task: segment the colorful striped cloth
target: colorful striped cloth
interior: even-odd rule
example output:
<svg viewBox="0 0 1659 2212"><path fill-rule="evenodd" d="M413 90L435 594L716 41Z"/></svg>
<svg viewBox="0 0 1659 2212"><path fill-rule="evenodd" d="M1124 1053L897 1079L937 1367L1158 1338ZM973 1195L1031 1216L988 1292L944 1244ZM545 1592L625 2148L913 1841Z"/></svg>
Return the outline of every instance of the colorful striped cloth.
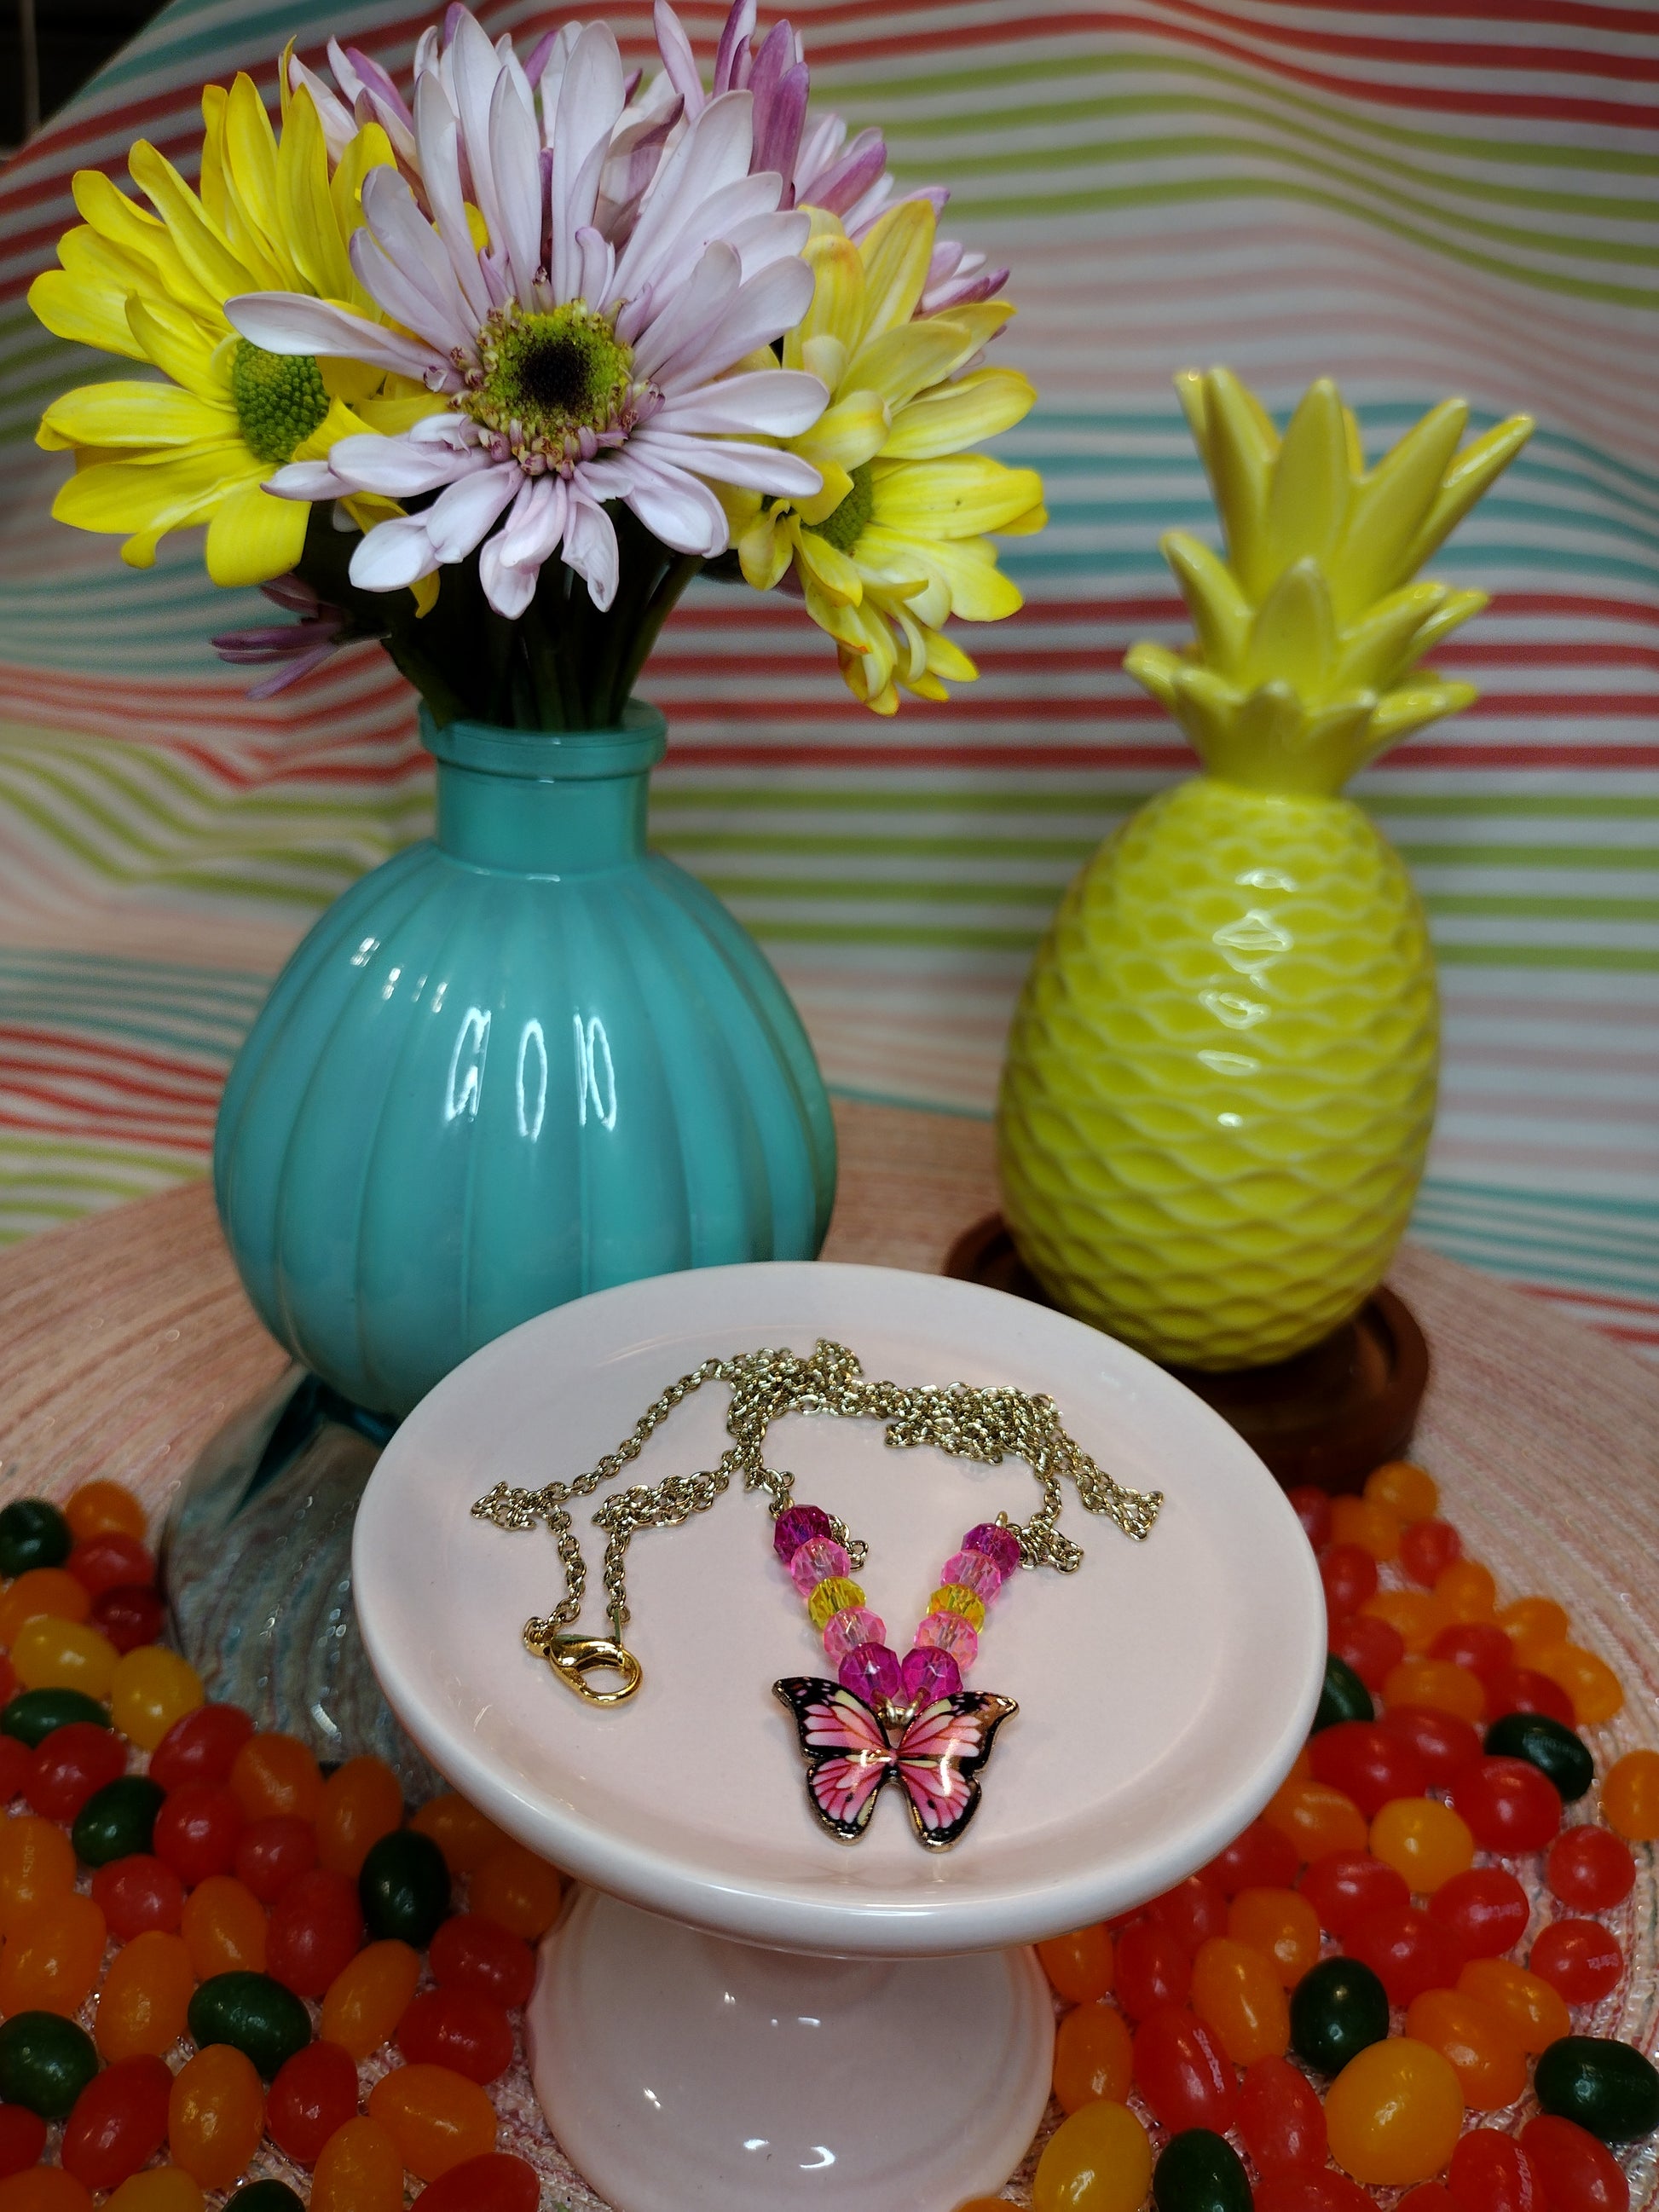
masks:
<svg viewBox="0 0 1659 2212"><path fill-rule="evenodd" d="M1480 684L1480 706L1402 747L1359 791L1413 864L1433 918L1448 1011L1443 1103L1416 1232L1443 1250L1513 1278L1641 1350L1659 1351L1659 18L1650 6L1577 0L1407 0L1387 10L1303 0L801 0L819 95L887 130L901 175L953 184L955 229L1014 264L1022 317L1010 342L1044 400L1002 450L1046 471L1054 525L1007 553L1030 606L972 644L985 675L949 703L875 721L848 700L821 640L788 606L700 586L663 641L646 681L674 731L653 816L656 840L715 887L768 946L805 1014L832 1084L848 1094L988 1113L1011 998L1061 884L1103 830L1191 762L1177 736L1120 670L1132 639L1184 634L1155 538L1170 524L1210 527L1208 500L1169 386L1175 368L1226 360L1283 410L1314 373L1337 374L1378 447L1445 392L1467 393L1480 426L1520 408L1540 418L1535 441L1435 566L1494 591L1495 605L1436 659ZM177 0L0 179L0 1234L15 1237L203 1169L222 1075L276 964L329 897L426 827L430 793L406 692L374 648L357 648L282 699L252 706L205 641L263 605L211 590L194 546L169 547L148 576L46 518L58 467L27 442L42 403L109 362L78 357L33 324L22 296L69 220L73 167L120 169L130 139L144 133L187 169L198 138L198 85L246 65L272 86L274 53L294 32L311 60L337 27L399 69L424 16L399 0ZM548 11L523 0L483 10L492 30L529 27ZM647 11L613 12L626 52L646 58ZM693 3L687 21L707 41L719 14Z"/></svg>

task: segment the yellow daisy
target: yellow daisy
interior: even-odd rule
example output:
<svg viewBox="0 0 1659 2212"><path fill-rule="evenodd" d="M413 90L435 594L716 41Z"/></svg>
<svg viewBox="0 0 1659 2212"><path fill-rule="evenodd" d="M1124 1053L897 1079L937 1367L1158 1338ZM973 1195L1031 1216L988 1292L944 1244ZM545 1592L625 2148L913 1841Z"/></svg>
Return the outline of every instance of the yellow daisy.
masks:
<svg viewBox="0 0 1659 2212"><path fill-rule="evenodd" d="M733 529L744 578L757 589L771 589L792 568L812 619L835 639L848 687L877 714L895 713L899 687L930 700L947 697L942 678L972 680L978 670L941 629L951 615L973 622L1002 619L1024 604L1018 588L1000 572L988 532L1034 532L1047 520L1038 474L963 449L1023 420L1036 397L1029 380L1014 369L965 367L1015 311L1002 301L966 305L915 320L934 246L935 211L925 200L895 206L855 245L835 218L811 210L815 234L805 251L817 280L809 313L784 343L784 365L817 373L831 392L826 414L788 447L822 471L824 489L816 499L733 501Z"/></svg>
<svg viewBox="0 0 1659 2212"><path fill-rule="evenodd" d="M280 139L249 76L240 75L231 88L204 90L204 136L199 196L154 147L141 140L130 154L129 173L155 212L146 212L99 171L77 172L72 188L83 222L59 242L60 268L40 275L28 294L34 313L55 335L151 364L169 381L104 381L72 391L46 409L36 440L45 449L74 451L77 471L54 500L55 518L89 531L127 532L123 559L147 568L167 532L205 523L207 570L220 586L257 585L293 570L304 548L309 506L265 493L264 483L289 460L321 459L340 437L368 429L398 429L439 404L416 386L352 363L271 356L242 339L225 319L224 301L252 290L298 290L379 313L356 282L347 253L367 171L395 160L385 132L371 125L356 137L331 176L322 126L308 92L287 100ZM360 498L349 503L362 528L398 511L388 501Z"/></svg>

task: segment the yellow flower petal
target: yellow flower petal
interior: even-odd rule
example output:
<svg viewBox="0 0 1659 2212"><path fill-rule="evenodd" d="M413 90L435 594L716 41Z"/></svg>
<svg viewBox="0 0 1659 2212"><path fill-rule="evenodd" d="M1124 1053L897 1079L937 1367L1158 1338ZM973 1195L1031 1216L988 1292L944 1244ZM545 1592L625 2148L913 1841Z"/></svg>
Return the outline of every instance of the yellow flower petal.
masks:
<svg viewBox="0 0 1659 2212"><path fill-rule="evenodd" d="M773 588L789 568L794 551L795 532L793 525L787 525L771 510L756 515L737 539L739 564L746 582L761 592Z"/></svg>
<svg viewBox="0 0 1659 2212"><path fill-rule="evenodd" d="M819 493L799 498L790 502L807 524L822 524L831 516L853 490L853 477L837 461L826 459L814 463L819 469L823 479Z"/></svg>
<svg viewBox="0 0 1659 2212"><path fill-rule="evenodd" d="M810 580L825 598L843 604L856 605L863 597L863 585L855 562L817 531L803 528L796 535L797 566L804 582Z"/></svg>
<svg viewBox="0 0 1659 2212"><path fill-rule="evenodd" d="M154 289L204 318L222 319L219 302L194 276L165 224L129 199L100 171L80 171L72 179L75 202L87 225L131 265L137 290L143 273L148 271Z"/></svg>
<svg viewBox="0 0 1659 2212"><path fill-rule="evenodd" d="M961 455L922 462L878 460L872 465L872 516L878 522L931 539L936 538L966 538L996 530L1042 501L1041 479L1034 470L1012 468L985 455Z"/></svg>
<svg viewBox="0 0 1659 2212"><path fill-rule="evenodd" d="M234 409L209 403L175 385L116 380L73 390L49 405L42 420L42 433L51 433L54 444L90 446L109 448L179 446L205 440L227 440L240 434Z"/></svg>
<svg viewBox="0 0 1659 2212"><path fill-rule="evenodd" d="M809 616L820 628L853 651L862 654L871 651L865 610L850 601L826 593L817 585L813 576L798 565L796 570Z"/></svg>
<svg viewBox="0 0 1659 2212"><path fill-rule="evenodd" d="M785 365L799 368L819 377L832 394L840 390L851 350L841 339L827 335L819 335L796 348L792 356L789 338L786 339Z"/></svg>
<svg viewBox="0 0 1659 2212"><path fill-rule="evenodd" d="M799 329L803 345L815 337L827 337L839 342L849 354L856 348L863 331L867 287L865 264L858 247L842 235L826 235L811 240L803 255L816 277L813 298Z"/></svg>
<svg viewBox="0 0 1659 2212"><path fill-rule="evenodd" d="M867 390L886 402L894 413L928 386L936 384L966 361L976 348L956 325L940 318L906 325L876 337L861 347L848 368L844 380L848 389Z"/></svg>
<svg viewBox="0 0 1659 2212"><path fill-rule="evenodd" d="M901 202L883 215L860 244L866 283L860 343L908 323L925 288L934 244L935 216L931 203L921 199Z"/></svg>
<svg viewBox="0 0 1659 2212"><path fill-rule="evenodd" d="M220 139L223 173L223 213L220 215L209 200L205 157L203 180L203 207L216 219L231 249L260 279L258 289L307 289L290 240L283 234L281 198L278 191L276 142L262 99L251 78L240 73L224 100Z"/></svg>
<svg viewBox="0 0 1659 2212"><path fill-rule="evenodd" d="M422 392L415 396L364 398L356 402L356 410L371 428L385 435L396 435L431 414L445 411L444 399ZM325 386L329 388L327 374L325 368Z"/></svg>
<svg viewBox="0 0 1659 2212"><path fill-rule="evenodd" d="M290 459L295 461L321 459L341 438L364 434L368 427L365 421L337 398L333 398L322 422L295 448Z"/></svg>
<svg viewBox="0 0 1659 2212"><path fill-rule="evenodd" d="M956 681L975 681L979 675L977 666L953 641L934 628L927 632L927 665L930 674Z"/></svg>
<svg viewBox="0 0 1659 2212"><path fill-rule="evenodd" d="M233 332L216 343L198 320L171 301L134 298L128 302L127 319L134 337L149 359L172 380L204 401L229 403L228 352L236 342Z"/></svg>
<svg viewBox="0 0 1659 2212"><path fill-rule="evenodd" d="M28 305L40 322L60 338L137 359L143 358L143 351L127 325L125 290L92 284L63 270L52 270L37 276L27 292Z"/></svg>
<svg viewBox="0 0 1659 2212"><path fill-rule="evenodd" d="M1028 378L1014 369L986 368L921 392L896 413L882 453L888 459L929 459L951 454L1005 430L1023 420L1036 402L1036 392Z"/></svg>
<svg viewBox="0 0 1659 2212"><path fill-rule="evenodd" d="M213 441L148 459L126 459L83 468L58 489L52 511L55 519L92 532L139 532L140 554L131 556L134 565L149 566L156 540L168 530L204 520L225 494L247 480L253 462L240 441Z"/></svg>
<svg viewBox="0 0 1659 2212"><path fill-rule="evenodd" d="M255 483L237 488L217 507L209 524L205 552L207 570L216 584L224 586L258 585L292 570L303 552L309 509L307 502L279 498Z"/></svg>
<svg viewBox="0 0 1659 2212"><path fill-rule="evenodd" d="M129 156L129 171L162 219L185 267L209 299L222 307L225 300L241 292L260 289L252 272L233 253L227 240L210 222L204 210L173 166L146 141L136 142Z"/></svg>
<svg viewBox="0 0 1659 2212"><path fill-rule="evenodd" d="M873 392L859 390L836 401L808 432L791 441L791 450L820 469L830 461L849 471L883 451L888 430L888 410L883 400Z"/></svg>
<svg viewBox="0 0 1659 2212"><path fill-rule="evenodd" d="M321 298L336 299L350 295L352 275L330 191L327 155L321 124L310 93L302 87L295 92L287 111L277 161L277 181L282 219L280 230L309 289Z"/></svg>
<svg viewBox="0 0 1659 2212"><path fill-rule="evenodd" d="M928 568L949 587L951 613L967 620L987 621L1003 619L1024 604L1019 590L997 568L995 550L985 539L928 540L924 549L916 548L908 536L890 532L874 523L867 528L860 543L867 558L899 562L923 550Z"/></svg>

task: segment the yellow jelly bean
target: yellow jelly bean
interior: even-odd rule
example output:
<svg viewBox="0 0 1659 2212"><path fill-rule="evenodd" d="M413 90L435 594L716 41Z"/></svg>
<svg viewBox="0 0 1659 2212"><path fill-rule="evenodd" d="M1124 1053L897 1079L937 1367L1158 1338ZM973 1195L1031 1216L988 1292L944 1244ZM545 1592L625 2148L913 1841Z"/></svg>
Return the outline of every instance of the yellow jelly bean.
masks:
<svg viewBox="0 0 1659 2212"><path fill-rule="evenodd" d="M139 1747L153 1751L178 1720L206 1702L202 1680L182 1657L158 1645L139 1648L122 1656L115 1667L111 1686L112 1717L117 1728Z"/></svg>
<svg viewBox="0 0 1659 2212"><path fill-rule="evenodd" d="M120 1655L108 1639L89 1626L43 1614L27 1621L19 1631L11 1654L19 1682L27 1689L72 1688L99 1700L107 1696Z"/></svg>
<svg viewBox="0 0 1659 2212"><path fill-rule="evenodd" d="M200 2186L189 2173L174 2166L144 2170L128 2178L106 2203L102 2212L201 2212L205 2202Z"/></svg>
<svg viewBox="0 0 1659 2212"><path fill-rule="evenodd" d="M1152 2152L1145 2128L1133 2112L1121 2102L1104 2100L1085 2104L1063 2121L1042 2151L1033 2181L1034 2212L1138 2212L1151 2186Z"/></svg>
<svg viewBox="0 0 1659 2212"><path fill-rule="evenodd" d="M1616 1674L1596 1654L1565 1640L1539 1650L1531 1657L1530 1666L1563 1688L1572 1704L1577 1723L1580 1727L1596 1725L1612 1718L1624 1705L1624 1692Z"/></svg>

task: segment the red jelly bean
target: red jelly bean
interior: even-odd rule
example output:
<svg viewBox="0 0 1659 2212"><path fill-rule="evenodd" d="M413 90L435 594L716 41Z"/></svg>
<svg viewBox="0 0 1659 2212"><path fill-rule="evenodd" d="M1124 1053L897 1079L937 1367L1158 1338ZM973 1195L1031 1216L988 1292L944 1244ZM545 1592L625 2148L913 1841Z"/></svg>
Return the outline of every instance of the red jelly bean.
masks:
<svg viewBox="0 0 1659 2212"><path fill-rule="evenodd" d="M1339 1723L1316 1732L1309 1746L1314 1778L1340 1790L1353 1801L1368 1820L1371 1820L1384 1804L1396 1798L1422 1796L1428 1784L1425 1762L1410 1744L1373 1723L1355 1721Z"/></svg>
<svg viewBox="0 0 1659 2212"><path fill-rule="evenodd" d="M1436 2180L1419 2184L1407 2191L1398 2201L1395 2212L1457 2212L1456 2203L1446 2186Z"/></svg>
<svg viewBox="0 0 1659 2212"><path fill-rule="evenodd" d="M1376 2202L1369 2191L1334 2168L1322 2171L1268 2175L1254 2191L1254 2212L1376 2212Z"/></svg>
<svg viewBox="0 0 1659 2212"><path fill-rule="evenodd" d="M1576 1726L1575 1709L1565 1691L1550 1679L1530 1669L1512 1668L1506 1674L1487 1677L1484 1684L1486 1694L1486 1719L1488 1723L1516 1711L1545 1715L1570 1728Z"/></svg>
<svg viewBox="0 0 1659 2212"><path fill-rule="evenodd" d="M1334 1622L1355 1612L1376 1592L1378 1583L1378 1565L1372 1554L1354 1544L1337 1544L1326 1552L1319 1565L1329 1618Z"/></svg>
<svg viewBox="0 0 1659 2212"><path fill-rule="evenodd" d="M1529 2156L1516 2140L1498 2130L1480 2126L1465 2134L1456 2145L1447 2171L1447 2186L1460 2212L1547 2212L1542 2184Z"/></svg>
<svg viewBox="0 0 1659 2212"><path fill-rule="evenodd" d="M1452 1806L1467 1824L1479 1847L1498 1855L1514 1856L1544 1848L1559 1829L1562 1807L1559 1793L1543 1773L1524 1759L1489 1756L1462 1770L1451 1782L1449 1793Z"/></svg>
<svg viewBox="0 0 1659 2212"><path fill-rule="evenodd" d="M1378 1725L1410 1742L1424 1762L1431 1789L1447 1789L1458 1774L1478 1761L1481 1755L1480 1738L1471 1723L1451 1714L1423 1707L1396 1706L1383 1713Z"/></svg>
<svg viewBox="0 0 1659 2212"><path fill-rule="evenodd" d="M59 2154L64 2169L89 2189L111 2191L148 2162L166 2140L173 2075L166 2063L157 2057L141 2056L121 2060L96 2075L81 2094L66 2124Z"/></svg>
<svg viewBox="0 0 1659 2212"><path fill-rule="evenodd" d="M1622 1901L1635 1885L1635 1863L1627 1845L1607 1829L1587 1824L1565 1830L1550 1847L1546 1863L1546 1881L1553 1896L1578 1912L1602 1911Z"/></svg>
<svg viewBox="0 0 1659 2212"><path fill-rule="evenodd" d="M1534 1942L1527 1962L1531 1972L1552 1985L1570 2005L1583 2005L1596 2002L1617 1986L1624 1970L1624 1956L1617 1940L1599 1922L1571 1917L1556 1922L1542 1930Z"/></svg>
<svg viewBox="0 0 1659 2212"><path fill-rule="evenodd" d="M68 1571L94 1599L108 1589L118 1588L153 1588L155 1582L155 1561L147 1547L132 1536L118 1532L110 1532L93 1537L74 1547L65 1564Z"/></svg>
<svg viewBox="0 0 1659 2212"><path fill-rule="evenodd" d="M1246 2070L1242 2085L1237 2125L1246 2148L1263 2177L1296 2171L1323 2169L1327 2154L1327 2130L1322 2102L1304 2075L1284 2057L1267 2056L1256 2059Z"/></svg>
<svg viewBox="0 0 1659 2212"><path fill-rule="evenodd" d="M22 1792L31 1765L32 1753L18 1738L0 1735L0 1808L7 1806ZM5 1654L0 1654L0 1662L9 1668L9 1662ZM7 1700L11 1693L0 1686Z"/></svg>
<svg viewBox="0 0 1659 2212"><path fill-rule="evenodd" d="M1595 2136L1563 2117L1539 2114L1521 2129L1520 2142L1540 2179L1547 2212L1627 2212L1629 2192L1627 2179L1617 2159Z"/></svg>
<svg viewBox="0 0 1659 2212"><path fill-rule="evenodd" d="M1329 1495L1314 1485L1294 1486L1286 1492L1286 1498L1316 1553L1322 1552L1330 1542L1332 1528L1332 1505Z"/></svg>
<svg viewBox="0 0 1659 2212"><path fill-rule="evenodd" d="M184 1891L179 1875L158 1858L147 1854L136 1854L105 1863L93 1874L91 1898L103 1913L109 1935L123 1944L151 1929L174 1934L180 1925Z"/></svg>
<svg viewBox="0 0 1659 2212"><path fill-rule="evenodd" d="M481 2084L490 2084L512 2065L514 2052L513 2033L505 2011L489 1999L468 1988L439 1988L416 1996L404 2012L396 2033L398 2045L409 2063L441 2065Z"/></svg>
<svg viewBox="0 0 1659 2212"><path fill-rule="evenodd" d="M1438 1632L1429 1646L1429 1656L1465 1667L1487 1685L1507 1675L1514 1670L1514 1647L1506 1633L1492 1621L1450 1624Z"/></svg>
<svg viewBox="0 0 1659 2212"><path fill-rule="evenodd" d="M1461 1539L1456 1529L1443 1521L1432 1517L1414 1522L1401 1531L1400 1558L1401 1569L1412 1581L1431 1589L1448 1567L1462 1556Z"/></svg>
<svg viewBox="0 0 1659 2212"><path fill-rule="evenodd" d="M208 1704L195 1708L173 1723L151 1755L149 1772L164 1790L172 1790L186 1783L220 1784L228 1783L236 1753L253 1734L253 1721L243 1710L230 1705Z"/></svg>
<svg viewBox="0 0 1659 2212"><path fill-rule="evenodd" d="M33 1810L43 1817L70 1825L95 1792L127 1771L126 1747L112 1730L90 1722L71 1722L50 1732L31 1753L21 1789Z"/></svg>
<svg viewBox="0 0 1659 2212"><path fill-rule="evenodd" d="M1370 1690L1379 1692L1387 1676L1406 1656L1405 1640L1395 1625L1376 1616L1357 1613L1333 1624L1329 1635L1329 1650L1351 1668Z"/></svg>
<svg viewBox="0 0 1659 2212"><path fill-rule="evenodd" d="M236 1846L244 1822L237 1801L223 1785L185 1782L169 1794L155 1816L153 1844L154 1852L192 1888L213 1875L229 1874L234 1865Z"/></svg>
<svg viewBox="0 0 1659 2212"><path fill-rule="evenodd" d="M270 1815L248 1823L237 1840L234 1869L237 1877L264 1904L272 1905L293 1880L310 1871L318 1863L318 1840L313 1825L294 1815Z"/></svg>
<svg viewBox="0 0 1659 2212"><path fill-rule="evenodd" d="M1458 1936L1410 1905L1384 1908L1364 1914L1345 1933L1344 1950L1377 1973L1393 2006L1404 2007L1426 1990L1453 1987L1468 1955Z"/></svg>
<svg viewBox="0 0 1659 2212"><path fill-rule="evenodd" d="M0 2104L0 2179L27 2170L40 2162L46 2146L47 2132L46 2122L28 2108L19 2105Z"/></svg>
<svg viewBox="0 0 1659 2212"><path fill-rule="evenodd" d="M268 2094L265 2125L273 2142L298 2164L313 2168L326 2141L358 2112L358 2076L356 2061L340 2045L317 2040L290 2057L278 2070Z"/></svg>
<svg viewBox="0 0 1659 2212"><path fill-rule="evenodd" d="M1260 1820L1245 1829L1200 1871L1229 1899L1245 1888L1287 1887L1294 1881L1299 1862L1295 1847L1285 1836Z"/></svg>
<svg viewBox="0 0 1659 2212"><path fill-rule="evenodd" d="M88 1620L119 1653L124 1654L157 1643L166 1624L165 1607L154 1589L124 1587L105 1591L93 1601Z"/></svg>
<svg viewBox="0 0 1659 2212"><path fill-rule="evenodd" d="M1376 1911L1407 1906L1411 1894L1405 1879L1397 1870L1366 1853L1333 1852L1314 1860L1304 1872L1297 1887L1316 1910L1322 1928L1340 1940L1360 1918Z"/></svg>
<svg viewBox="0 0 1659 2212"><path fill-rule="evenodd" d="M299 1996L319 1997L355 1956L363 1943L364 1926L357 1884L346 1875L317 1867L293 1880L278 1897L271 1912L268 1935L267 1972Z"/></svg>
<svg viewBox="0 0 1659 2212"><path fill-rule="evenodd" d="M1523 1936L1530 1917L1529 1901L1518 1880L1501 1868L1474 1867L1444 1881L1429 1899L1426 1908L1430 1917L1454 1931L1470 1957L1498 1957L1509 1952Z"/></svg>
<svg viewBox="0 0 1659 2212"><path fill-rule="evenodd" d="M1145 1909L1148 1918L1168 1929L1190 1957L1209 1938L1226 1934L1229 1903L1224 1891L1201 1875L1195 1875L1151 1900Z"/></svg>
<svg viewBox="0 0 1659 2212"><path fill-rule="evenodd" d="M1168 1929L1147 1920L1126 1928L1116 1940L1115 1992L1119 2006L1131 2021L1140 2019L1156 2008L1182 2004L1191 1984L1191 1960L1184 1948Z"/></svg>
<svg viewBox="0 0 1659 2212"><path fill-rule="evenodd" d="M453 2166L427 2187L416 2201L418 2212L535 2212L540 2200L540 2181L533 2168L521 2160L507 2154L491 2153Z"/></svg>
<svg viewBox="0 0 1659 2212"><path fill-rule="evenodd" d="M1236 2071L1213 2033L1188 2010L1168 2004L1149 2011L1134 2033L1133 2052L1133 2081L1158 2123L1171 2132L1201 2127L1221 2134L1234 2124L1241 2094Z"/></svg>
<svg viewBox="0 0 1659 2212"><path fill-rule="evenodd" d="M458 1914L441 1924L430 1944L429 1964L439 1986L470 1989L508 2009L522 2007L530 1998L536 1974L536 1955L529 1944L480 1915Z"/></svg>

